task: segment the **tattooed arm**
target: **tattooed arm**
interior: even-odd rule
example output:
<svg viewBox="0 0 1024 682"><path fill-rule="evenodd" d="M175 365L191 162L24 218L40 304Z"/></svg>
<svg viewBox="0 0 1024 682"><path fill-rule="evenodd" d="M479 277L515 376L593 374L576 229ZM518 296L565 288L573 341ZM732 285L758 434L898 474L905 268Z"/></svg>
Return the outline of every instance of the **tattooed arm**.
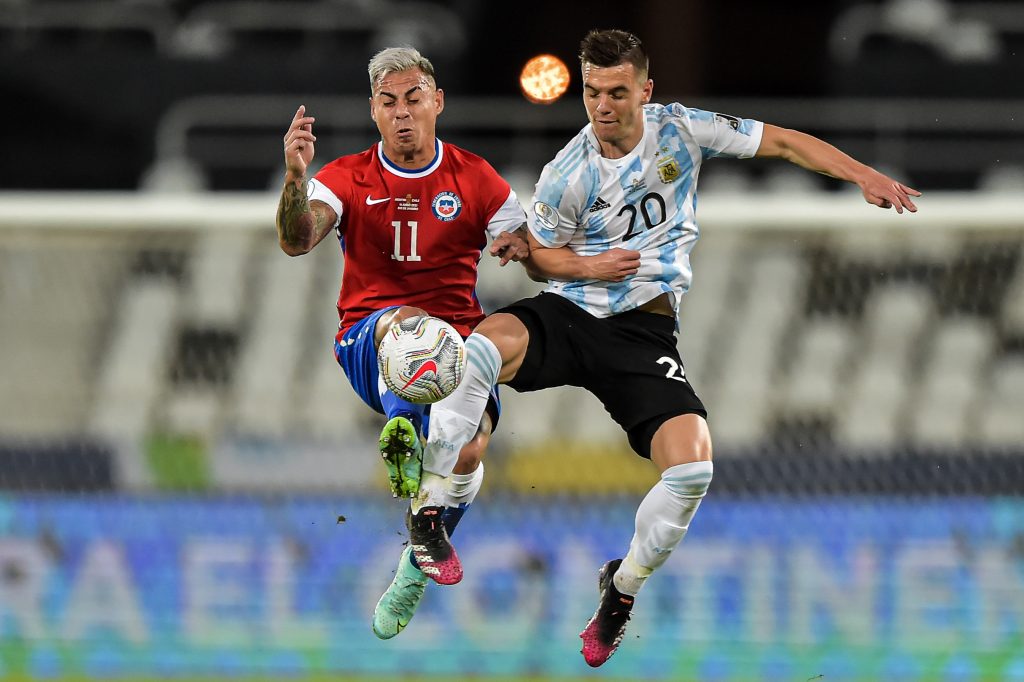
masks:
<svg viewBox="0 0 1024 682"><path fill-rule="evenodd" d="M331 207L320 201L310 202L307 196L307 182L304 176L294 179L288 176L279 201L276 221L280 246L287 255L295 256L307 253L331 230L337 220L337 215Z"/></svg>
<svg viewBox="0 0 1024 682"><path fill-rule="evenodd" d="M337 221L337 215L331 207L320 201L309 202L305 173L313 157L315 137L312 132L313 117L305 117L305 107L300 105L284 138L284 150L286 165L286 177L277 212L276 222L280 246L285 253L292 256L306 254L323 239Z"/></svg>

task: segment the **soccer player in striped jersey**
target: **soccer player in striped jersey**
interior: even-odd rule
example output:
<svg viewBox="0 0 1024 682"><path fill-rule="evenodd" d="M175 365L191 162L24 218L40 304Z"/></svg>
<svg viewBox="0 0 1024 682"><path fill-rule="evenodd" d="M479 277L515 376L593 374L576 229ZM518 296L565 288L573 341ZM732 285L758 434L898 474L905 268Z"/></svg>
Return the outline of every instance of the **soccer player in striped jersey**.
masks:
<svg viewBox="0 0 1024 682"><path fill-rule="evenodd" d="M588 125L545 167L537 185L529 221L531 252L527 267L546 273L551 283L544 293L508 306L485 319L467 340L469 368L457 391L433 406L431 431L424 454L424 475L412 509L437 503L461 444L473 435L476 421L494 384L504 383L521 392L572 384L591 390L626 433L632 448L659 468L661 478L638 506L634 536L624 557L607 562L599 572L599 606L581 634L584 659L592 666L602 665L620 645L635 598L647 580L682 540L712 480L712 449L705 408L688 381L675 341L676 317L681 299L692 283L689 255L699 235L696 219L696 186L701 164L714 157L767 157L784 159L804 168L856 184L869 204L916 212L912 197L921 193L861 163L814 136L752 120L684 107L650 103L653 90L646 53L638 38L620 30L590 32L582 42L580 54Z"/></svg>

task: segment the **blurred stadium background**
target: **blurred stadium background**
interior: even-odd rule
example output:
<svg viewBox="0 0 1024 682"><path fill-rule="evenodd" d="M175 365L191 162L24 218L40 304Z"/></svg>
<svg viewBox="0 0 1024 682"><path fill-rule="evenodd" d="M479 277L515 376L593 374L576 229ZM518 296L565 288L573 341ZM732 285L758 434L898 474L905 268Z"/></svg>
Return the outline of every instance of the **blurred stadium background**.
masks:
<svg viewBox="0 0 1024 682"><path fill-rule="evenodd" d="M427 0L0 0L0 136L5 159L0 172L0 679L520 679L1021 681L1024 674L1024 2L908 0L796 4L694 0L574 5ZM703 172L694 288L683 303L681 343L689 377L709 406L717 459L714 485L686 542L644 591L625 645L601 671L584 670L576 635L594 608L596 569L628 545L635 506L655 478L593 399L576 389L504 396L505 411L489 457L485 488L458 535L468 578L457 588L431 589L413 624L396 641L377 642L369 629L370 614L405 540L401 503L389 499L373 445L381 423L350 391L330 352L341 257L329 243L303 259L288 259L277 248L272 218L281 176L280 138L299 102L317 116L318 162L367 147L376 136L367 112L365 63L378 47L410 42L433 59L448 97L439 134L487 157L528 202L538 170L585 121L577 76L565 100L548 107L529 106L517 93L517 68L536 52L554 52L571 64L580 36L591 27L634 29L652 50L656 97L807 130L924 191L919 215L899 217L868 207L855 190L775 164L712 160ZM479 293L488 310L537 290L515 266L501 270L484 257Z"/></svg>

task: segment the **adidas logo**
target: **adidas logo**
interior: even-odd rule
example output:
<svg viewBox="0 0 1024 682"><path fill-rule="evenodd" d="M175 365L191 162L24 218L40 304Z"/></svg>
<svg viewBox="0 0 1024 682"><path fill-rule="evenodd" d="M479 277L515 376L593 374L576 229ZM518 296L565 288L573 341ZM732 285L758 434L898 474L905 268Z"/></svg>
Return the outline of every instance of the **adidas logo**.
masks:
<svg viewBox="0 0 1024 682"><path fill-rule="evenodd" d="M587 212L592 213L609 208L610 208L610 204L599 196L594 203Z"/></svg>

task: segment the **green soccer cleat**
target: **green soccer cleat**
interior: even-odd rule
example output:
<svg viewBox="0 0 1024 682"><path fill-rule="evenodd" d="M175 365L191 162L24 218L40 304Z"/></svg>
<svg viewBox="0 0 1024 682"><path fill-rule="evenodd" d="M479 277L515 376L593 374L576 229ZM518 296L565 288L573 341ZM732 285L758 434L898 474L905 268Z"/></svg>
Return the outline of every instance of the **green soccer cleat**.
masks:
<svg viewBox="0 0 1024 682"><path fill-rule="evenodd" d="M388 470L389 486L394 497L415 497L419 491L422 469L423 450L419 436L412 422L407 417L397 416L389 420L382 431L379 440L379 450Z"/></svg>
<svg viewBox="0 0 1024 682"><path fill-rule="evenodd" d="M373 631L379 639L389 639L397 635L407 626L423 596L427 583L427 576L410 563L411 547L407 547L403 552L393 580L376 605L373 617Z"/></svg>

